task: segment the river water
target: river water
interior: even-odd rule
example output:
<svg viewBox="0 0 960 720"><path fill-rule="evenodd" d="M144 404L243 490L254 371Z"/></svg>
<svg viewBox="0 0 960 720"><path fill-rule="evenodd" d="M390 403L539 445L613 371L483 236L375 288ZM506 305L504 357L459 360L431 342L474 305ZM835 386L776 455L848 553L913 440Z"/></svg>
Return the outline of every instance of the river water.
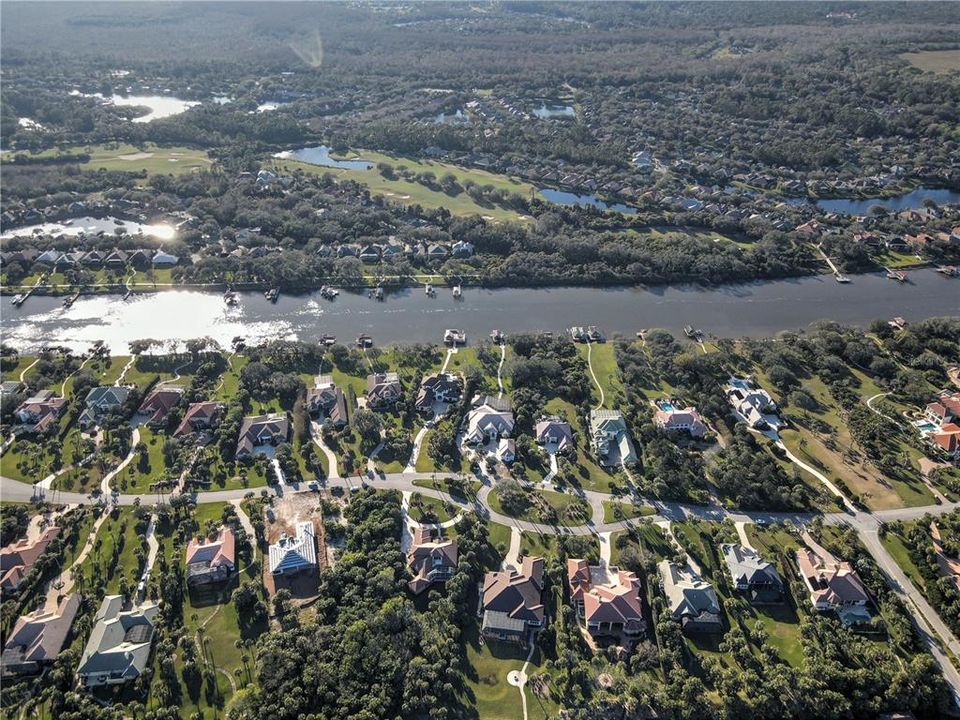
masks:
<svg viewBox="0 0 960 720"><path fill-rule="evenodd" d="M960 280L946 279L930 269L909 272L909 283L899 284L879 274L855 276L851 285L836 284L831 275L706 288L687 286L591 288L573 287L542 289L518 288L496 289L464 288L463 300L454 300L446 288L430 299L417 287L390 294L380 303L363 294L344 292L334 301L325 301L316 294L296 296L284 295L273 305L259 293L241 293L239 306L227 308L218 292L179 290L140 295L125 302L118 294L82 298L67 310L56 297L33 296L20 308L13 308L6 297L2 306L2 341L25 351L53 342L83 349L96 340L104 340L114 353L126 352L130 340L151 338L168 342L210 336L226 348L235 335L254 341L268 337L314 341L327 332L346 344L362 333L370 334L378 345L417 341L440 342L445 328L465 329L470 343L486 337L495 328L508 333L544 330L561 332L568 326L595 324L608 334L618 332L630 337L643 328L665 328L677 334L688 324L722 337L769 336L781 330L803 328L815 320L828 318L848 324L864 325L873 319L901 316L910 321L932 316L960 315Z"/></svg>

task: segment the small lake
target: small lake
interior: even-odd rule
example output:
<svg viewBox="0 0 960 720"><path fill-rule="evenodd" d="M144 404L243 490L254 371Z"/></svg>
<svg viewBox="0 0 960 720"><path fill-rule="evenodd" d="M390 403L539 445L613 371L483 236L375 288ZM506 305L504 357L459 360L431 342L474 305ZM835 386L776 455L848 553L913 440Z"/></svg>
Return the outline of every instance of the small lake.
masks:
<svg viewBox="0 0 960 720"><path fill-rule="evenodd" d="M537 118L544 119L567 119L575 117L575 111L573 106L553 104L548 105L544 101L540 106L532 111Z"/></svg>
<svg viewBox="0 0 960 720"><path fill-rule="evenodd" d="M852 215L868 215L870 206L881 205L891 212L923 207L924 200L930 199L938 205L960 203L960 193L941 188L919 187L913 191L898 197L865 199L821 199L816 202L819 208L829 212Z"/></svg>
<svg viewBox="0 0 960 720"><path fill-rule="evenodd" d="M201 104L196 101L189 101L169 96L149 95L130 95L124 96L114 95L106 99L108 103L121 107L134 106L141 106L149 108L149 113L132 119L136 123L143 123L162 118L173 116L182 113L191 107Z"/></svg>
<svg viewBox="0 0 960 720"><path fill-rule="evenodd" d="M451 124L455 125L460 124L469 124L471 121L470 117L459 109L454 113L440 113L433 118L433 122L436 124Z"/></svg>
<svg viewBox="0 0 960 720"><path fill-rule="evenodd" d="M592 194L581 194L549 188L540 188L538 194L544 199L550 202L563 205L572 205L591 206L606 210L614 210L626 214L633 214L637 213L637 209L621 203L609 203Z"/></svg>
<svg viewBox="0 0 960 720"><path fill-rule="evenodd" d="M720 337L771 336L780 330L804 328L816 320L829 318L842 323L863 326L873 319L901 316L911 322L931 316L960 315L960 280L946 279L932 270L909 271L907 283L892 283L881 273L854 276L852 284L840 285L829 275L711 287L686 285L644 287L464 288L462 300L454 300L448 289L439 289L436 297L428 298L420 287L388 293L385 302L378 302L361 293L343 291L335 301L322 300L318 294L282 295L274 305L259 292L239 292L239 305L227 307L218 291L176 290L136 295L125 302L120 295L81 296L70 309L62 307L62 297L33 296L20 308L11 307L8 297L3 299L4 343L25 351L53 342L84 350L97 340L104 340L115 354L127 353L129 341L150 338L167 342L209 336L227 348L232 338L239 335L251 342L274 338L314 341L327 332L348 345L362 332L371 335L377 345L416 342L441 342L445 328L463 329L474 345L496 328L508 333L539 331L563 332L568 326L597 324L606 334L620 333L629 338L642 328L666 328L679 338L688 324Z"/></svg>
<svg viewBox="0 0 960 720"><path fill-rule="evenodd" d="M372 162L358 159L352 160L341 160L330 157L330 147L323 145L310 147L276 153L273 158L294 160L318 166L361 171L371 170L374 166Z"/></svg>
<svg viewBox="0 0 960 720"><path fill-rule="evenodd" d="M78 236L82 234L93 235L101 231L108 235L115 235L117 229L123 229L127 235L136 235L141 234L161 240L170 240L176 236L176 229L168 223L148 224L131 221L123 221L122 225L116 223L116 218L108 216L104 218L80 217L71 219L68 224L61 222L51 222L20 227L9 230L0 235L0 239L8 239L18 236L28 236L33 234Z"/></svg>

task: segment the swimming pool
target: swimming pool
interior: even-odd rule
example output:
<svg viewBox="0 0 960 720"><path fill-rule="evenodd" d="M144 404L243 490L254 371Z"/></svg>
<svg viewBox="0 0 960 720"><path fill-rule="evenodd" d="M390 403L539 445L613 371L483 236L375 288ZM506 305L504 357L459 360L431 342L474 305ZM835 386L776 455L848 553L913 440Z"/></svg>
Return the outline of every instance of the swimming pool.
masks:
<svg viewBox="0 0 960 720"><path fill-rule="evenodd" d="M938 426L931 421L927 420L922 420L914 423L915 427L922 433L934 432L934 431L938 430Z"/></svg>
<svg viewBox="0 0 960 720"><path fill-rule="evenodd" d="M674 407L671 402L665 401L659 401L657 404L660 409L666 412L673 412L675 408Z"/></svg>

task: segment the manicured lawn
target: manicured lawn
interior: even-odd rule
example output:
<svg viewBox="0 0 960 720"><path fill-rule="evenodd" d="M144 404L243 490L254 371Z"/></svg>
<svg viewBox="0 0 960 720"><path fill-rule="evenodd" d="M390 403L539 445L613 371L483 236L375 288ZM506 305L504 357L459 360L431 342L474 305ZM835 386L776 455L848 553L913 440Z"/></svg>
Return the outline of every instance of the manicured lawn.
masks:
<svg viewBox="0 0 960 720"><path fill-rule="evenodd" d="M547 402L545 407L548 412L559 416L565 419L570 423L573 430L576 444L576 453L560 460L561 471L566 467L572 474L577 484L587 490L592 490L600 492L612 492L612 486L618 482L617 477L599 466L594 460L589 447L589 434L581 422L580 417L572 404L559 398L554 398Z"/></svg>
<svg viewBox="0 0 960 720"><path fill-rule="evenodd" d="M419 504L414 502L415 498L411 500L410 513L411 517L417 521L424 521L424 517L429 513L434 517L428 522L445 522L456 515L456 509L452 514L448 512L443 501L439 499L421 495L419 499Z"/></svg>
<svg viewBox="0 0 960 720"><path fill-rule="evenodd" d="M623 503L611 501L603 501L604 515L604 522L607 523L616 521L648 516L656 514L656 509L648 505L642 505L636 506L630 503ZM618 514L615 508L620 508L620 513Z"/></svg>
<svg viewBox="0 0 960 720"><path fill-rule="evenodd" d="M505 554L509 547L511 534L511 529L504 525L492 522L488 524L488 543L496 549L503 548L503 554Z"/></svg>
<svg viewBox="0 0 960 720"><path fill-rule="evenodd" d="M590 358L590 363L597 381L603 390L603 406L608 409L615 409L617 405L616 396L622 389L622 385L618 377L618 370L615 358L613 345L609 343L591 344L578 344L578 350L586 360L589 350ZM595 385L592 385L594 407L600 403L600 394Z"/></svg>
<svg viewBox="0 0 960 720"><path fill-rule="evenodd" d="M918 568L911 558L911 554L903 537L889 529L886 533L880 537L881 542L895 561L918 589L926 593L926 584Z"/></svg>
<svg viewBox="0 0 960 720"><path fill-rule="evenodd" d="M582 504L580 500L572 495L545 490L539 490L535 493L539 495L552 507L556 510L558 519L557 524L563 526L575 526L585 524L589 516L589 508L585 509L586 514L582 516L571 515L571 510L574 506ZM492 510L498 513L530 522L547 523L541 518L536 505L532 504L522 513L518 515L507 512L501 505L497 488L488 495L488 501Z"/></svg>
<svg viewBox="0 0 960 720"><path fill-rule="evenodd" d="M476 201L466 192L450 195L439 189L432 189L421 184L400 178L386 179L376 167L367 171L324 167L291 160L276 160L271 163L285 172L300 170L307 173L322 174L330 173L340 178L355 181L366 185L372 193L405 204L417 204L430 209L444 207L455 215L480 215L497 221L517 221L523 219L516 211ZM388 163L396 170L404 167L417 173L433 172L438 178L449 173L455 176L461 184L469 180L481 186L490 185L529 197L532 186L503 176L479 170L470 170L442 163L416 160L367 151L357 151L363 159L376 163Z"/></svg>
<svg viewBox="0 0 960 720"><path fill-rule="evenodd" d="M146 143L142 148L127 144L76 146L63 149L48 149L32 155L37 158L84 154L91 157L81 164L91 169L119 170L132 172L145 170L150 174L178 174L211 167L212 161L205 151L180 146L170 147L160 147L152 143Z"/></svg>
<svg viewBox="0 0 960 720"><path fill-rule="evenodd" d="M481 645L478 638L478 622L471 617L463 634L467 649L465 678L467 687L464 705L475 707L479 720L516 720L523 717L520 691L507 683L507 673L521 669L526 659L526 651L516 645L494 641L486 641ZM529 720L545 720L556 716L557 709L554 704L537 697L527 688L527 707ZM540 671L542 660L538 651L536 651L526 672L531 675Z"/></svg>
<svg viewBox="0 0 960 720"><path fill-rule="evenodd" d="M120 475L114 479L114 485L119 484L121 492L130 492L141 493L148 492L150 485L172 474L172 469L167 468L164 462L162 449L167 436L155 433L149 428L145 426L140 426L140 441L147 449L146 459L141 460L139 451Z"/></svg>

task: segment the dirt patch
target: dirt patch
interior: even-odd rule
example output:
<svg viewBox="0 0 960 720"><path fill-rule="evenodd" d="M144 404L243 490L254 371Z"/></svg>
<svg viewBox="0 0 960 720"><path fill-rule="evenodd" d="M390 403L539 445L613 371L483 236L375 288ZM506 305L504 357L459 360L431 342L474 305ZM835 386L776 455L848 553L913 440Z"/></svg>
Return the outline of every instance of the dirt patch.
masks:
<svg viewBox="0 0 960 720"><path fill-rule="evenodd" d="M155 153L149 152L139 152L135 153L132 153L116 156L115 160L132 161L136 161L148 159L153 157Z"/></svg>
<svg viewBox="0 0 960 720"><path fill-rule="evenodd" d="M310 520L314 525L318 571L305 571L294 575L274 576L269 570L269 564L265 560L263 570L263 584L271 597L281 588L288 589L297 605L302 606L316 600L318 593L319 571L328 566L328 554L325 539L324 527L316 497L305 493L276 498L272 506L267 506L264 511L266 524L265 531L268 544L276 543L282 534L294 535L297 523Z"/></svg>

